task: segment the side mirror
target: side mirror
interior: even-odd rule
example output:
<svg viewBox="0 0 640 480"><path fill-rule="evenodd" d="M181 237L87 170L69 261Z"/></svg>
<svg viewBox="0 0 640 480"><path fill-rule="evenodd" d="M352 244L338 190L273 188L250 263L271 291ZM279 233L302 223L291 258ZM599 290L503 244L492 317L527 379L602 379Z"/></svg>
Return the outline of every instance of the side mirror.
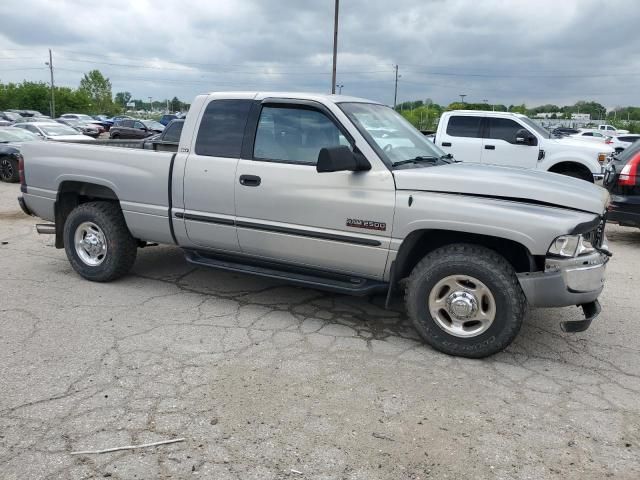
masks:
<svg viewBox="0 0 640 480"><path fill-rule="evenodd" d="M360 152L352 152L350 148L346 146L335 146L337 147L322 148L319 153L316 168L318 173L326 172L349 171L361 171L370 170L371 166L367 159Z"/></svg>
<svg viewBox="0 0 640 480"><path fill-rule="evenodd" d="M536 137L531 134L527 129L521 129L516 132L515 137L515 143L521 145L532 146L537 145L537 141Z"/></svg>

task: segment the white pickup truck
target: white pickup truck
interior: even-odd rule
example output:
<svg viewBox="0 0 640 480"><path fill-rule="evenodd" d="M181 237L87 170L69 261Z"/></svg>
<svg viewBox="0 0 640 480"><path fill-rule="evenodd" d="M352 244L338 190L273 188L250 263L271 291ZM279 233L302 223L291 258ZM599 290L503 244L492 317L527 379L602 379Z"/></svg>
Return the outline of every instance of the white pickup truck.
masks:
<svg viewBox="0 0 640 480"><path fill-rule="evenodd" d="M507 166L541 170L567 175L591 182L603 180L603 164L613 151L610 146L603 144L591 144L575 139L556 137L524 115L506 112L458 110L444 113L440 120L435 137L435 143L445 151L452 154L458 161Z"/></svg>
<svg viewBox="0 0 640 480"><path fill-rule="evenodd" d="M608 124L603 124L605 125L599 125L598 128L599 131L609 136L615 136L623 134L628 134L629 132L628 130L618 129L617 128L613 126Z"/></svg>

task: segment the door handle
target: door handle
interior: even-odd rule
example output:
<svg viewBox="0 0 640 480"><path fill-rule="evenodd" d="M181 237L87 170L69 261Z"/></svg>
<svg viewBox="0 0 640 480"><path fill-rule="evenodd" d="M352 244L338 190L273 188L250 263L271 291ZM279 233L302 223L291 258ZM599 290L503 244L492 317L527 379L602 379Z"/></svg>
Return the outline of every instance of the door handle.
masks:
<svg viewBox="0 0 640 480"><path fill-rule="evenodd" d="M484 148L488 150L495 150L495 146L493 145L485 145Z"/></svg>
<svg viewBox="0 0 640 480"><path fill-rule="evenodd" d="M239 183L244 186L255 187L259 186L261 183L261 179L259 176L251 175L241 175L239 178Z"/></svg>
<svg viewBox="0 0 640 480"><path fill-rule="evenodd" d="M445 147L450 147L452 146L451 142L442 142L442 146Z"/></svg>

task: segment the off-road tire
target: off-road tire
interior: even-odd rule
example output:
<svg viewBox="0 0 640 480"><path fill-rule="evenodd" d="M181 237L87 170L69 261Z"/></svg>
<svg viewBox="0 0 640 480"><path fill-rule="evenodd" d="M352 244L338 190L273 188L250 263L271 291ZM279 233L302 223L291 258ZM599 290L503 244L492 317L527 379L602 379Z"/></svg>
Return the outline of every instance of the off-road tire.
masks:
<svg viewBox="0 0 640 480"><path fill-rule="evenodd" d="M120 206L115 202L97 201L81 204L70 213L65 222L63 234L66 254L72 266L77 273L88 280L98 282L110 282L127 274L135 262L137 251L137 242L127 228ZM90 266L81 259L76 251L74 237L76 230L83 222L94 222L102 231L106 239L107 251L104 261L100 265Z"/></svg>
<svg viewBox="0 0 640 480"><path fill-rule="evenodd" d="M9 156L0 157L0 181L8 183L17 183L19 180L19 166L17 160Z"/></svg>
<svg viewBox="0 0 640 480"><path fill-rule="evenodd" d="M427 343L436 349L447 354L471 358L487 357L504 349L512 342L519 332L526 310L526 298L519 284L515 271L505 258L494 251L482 246L470 244L453 244L435 250L424 257L414 268L406 284L405 301L408 314L418 332ZM457 337L448 333L435 322L430 313L428 303L429 295L434 286L442 279L449 275L471 275L484 283L490 290L495 300L496 312L494 321L486 331L475 337L467 338Z"/></svg>

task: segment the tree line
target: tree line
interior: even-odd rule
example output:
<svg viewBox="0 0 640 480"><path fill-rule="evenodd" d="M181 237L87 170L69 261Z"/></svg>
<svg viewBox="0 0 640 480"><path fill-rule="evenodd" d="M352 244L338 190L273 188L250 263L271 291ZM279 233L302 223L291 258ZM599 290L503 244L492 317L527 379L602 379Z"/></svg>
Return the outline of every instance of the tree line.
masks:
<svg viewBox="0 0 640 480"><path fill-rule="evenodd" d="M113 97L111 81L98 70L92 70L84 75L77 88L54 86L55 110L56 115L70 112L78 113L116 115L128 110L127 103L134 102L136 107L130 107L136 110L150 110L150 103L141 99L132 99L131 92L117 92ZM4 83L0 81L0 110L21 109L36 110L44 114L51 115L51 86L44 82L33 82L25 80L21 83ZM168 102L170 111L188 111L189 104L181 101L175 95L172 99L152 102L153 110L165 110Z"/></svg>

